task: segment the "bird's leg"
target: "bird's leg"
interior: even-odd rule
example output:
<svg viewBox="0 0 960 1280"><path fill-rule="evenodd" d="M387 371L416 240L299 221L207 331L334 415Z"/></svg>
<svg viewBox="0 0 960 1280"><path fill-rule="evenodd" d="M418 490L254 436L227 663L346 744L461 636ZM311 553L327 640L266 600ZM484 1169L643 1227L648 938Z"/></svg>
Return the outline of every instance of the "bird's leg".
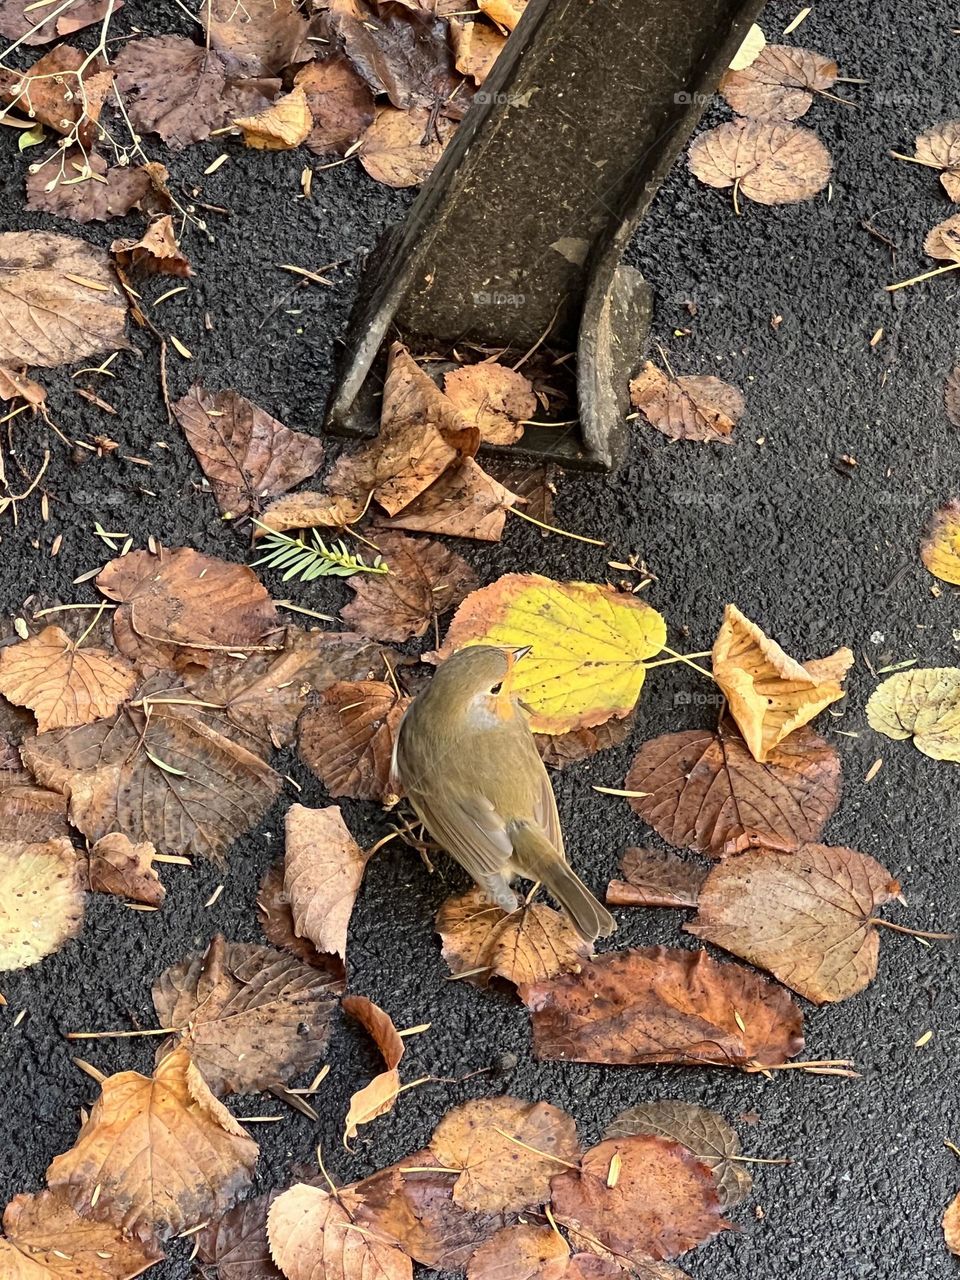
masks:
<svg viewBox="0 0 960 1280"><path fill-rule="evenodd" d="M490 900L502 910L508 914L517 910L519 905L519 899L512 889L508 880L501 874L492 873L484 876L478 882Z"/></svg>

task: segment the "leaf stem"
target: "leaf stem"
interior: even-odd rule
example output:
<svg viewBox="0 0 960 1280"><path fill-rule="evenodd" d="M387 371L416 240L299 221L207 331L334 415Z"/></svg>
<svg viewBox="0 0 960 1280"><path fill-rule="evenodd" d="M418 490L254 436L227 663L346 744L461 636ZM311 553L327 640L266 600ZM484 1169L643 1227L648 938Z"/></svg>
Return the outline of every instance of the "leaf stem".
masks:
<svg viewBox="0 0 960 1280"><path fill-rule="evenodd" d="M871 917L866 921L867 925L881 926L898 933L923 939L951 941L955 940L957 935L953 933L922 931L903 926L878 917Z"/></svg>
<svg viewBox="0 0 960 1280"><path fill-rule="evenodd" d="M607 545L605 541L574 533L541 521L515 508L507 508L509 513L519 517L544 530L595 546L603 547Z"/></svg>
<svg viewBox="0 0 960 1280"><path fill-rule="evenodd" d="M940 275L960 268L960 261L958 261L926 272L906 280L895 283L884 287L886 292L892 292L935 277Z"/></svg>

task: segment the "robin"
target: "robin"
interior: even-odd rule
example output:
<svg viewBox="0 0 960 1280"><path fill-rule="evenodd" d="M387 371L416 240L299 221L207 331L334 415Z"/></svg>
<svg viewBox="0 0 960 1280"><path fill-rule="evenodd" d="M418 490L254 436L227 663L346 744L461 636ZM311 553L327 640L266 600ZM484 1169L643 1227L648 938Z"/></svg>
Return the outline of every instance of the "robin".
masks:
<svg viewBox="0 0 960 1280"><path fill-rule="evenodd" d="M459 862L496 904L509 913L519 906L510 884L517 877L543 883L587 941L614 932L615 921L566 863L557 807L550 780L521 707L508 691L507 678L514 664L530 650L477 646L460 650L440 665L428 687L418 695L403 717L394 747L393 772L430 836Z"/></svg>

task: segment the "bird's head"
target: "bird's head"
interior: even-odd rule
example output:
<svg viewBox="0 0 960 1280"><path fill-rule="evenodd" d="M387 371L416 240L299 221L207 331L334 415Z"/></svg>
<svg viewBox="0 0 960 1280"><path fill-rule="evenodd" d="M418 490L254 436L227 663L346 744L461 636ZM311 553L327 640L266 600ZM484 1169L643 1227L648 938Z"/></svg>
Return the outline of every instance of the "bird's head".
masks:
<svg viewBox="0 0 960 1280"><path fill-rule="evenodd" d="M455 653L438 667L431 684L435 696L466 702L481 694L494 695L499 694L513 667L529 651L530 646L511 648L479 645L465 648Z"/></svg>

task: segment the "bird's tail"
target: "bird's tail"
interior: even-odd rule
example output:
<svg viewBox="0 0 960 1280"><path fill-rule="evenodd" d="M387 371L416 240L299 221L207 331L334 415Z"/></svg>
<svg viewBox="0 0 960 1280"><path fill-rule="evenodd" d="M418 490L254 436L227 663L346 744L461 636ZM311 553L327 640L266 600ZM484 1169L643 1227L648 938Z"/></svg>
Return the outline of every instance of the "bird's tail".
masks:
<svg viewBox="0 0 960 1280"><path fill-rule="evenodd" d="M616 923L610 912L603 907L537 827L518 822L509 829L514 852L513 863L524 877L542 882L570 917L579 933L591 942L601 935L608 936L616 930Z"/></svg>

